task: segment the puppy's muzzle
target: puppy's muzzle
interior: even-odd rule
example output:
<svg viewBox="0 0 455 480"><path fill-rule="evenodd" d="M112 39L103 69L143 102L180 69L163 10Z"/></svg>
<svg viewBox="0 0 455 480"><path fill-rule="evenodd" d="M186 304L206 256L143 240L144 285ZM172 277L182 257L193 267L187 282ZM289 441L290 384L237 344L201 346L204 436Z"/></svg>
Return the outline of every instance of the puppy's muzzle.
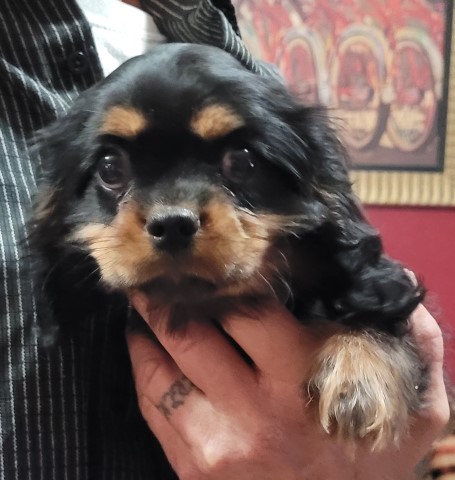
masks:
<svg viewBox="0 0 455 480"><path fill-rule="evenodd" d="M173 254L179 253L191 245L195 235L201 226L200 218L196 213L188 209L179 207L165 207L157 211L151 215L146 224L146 228L151 237L152 242L157 249Z"/></svg>

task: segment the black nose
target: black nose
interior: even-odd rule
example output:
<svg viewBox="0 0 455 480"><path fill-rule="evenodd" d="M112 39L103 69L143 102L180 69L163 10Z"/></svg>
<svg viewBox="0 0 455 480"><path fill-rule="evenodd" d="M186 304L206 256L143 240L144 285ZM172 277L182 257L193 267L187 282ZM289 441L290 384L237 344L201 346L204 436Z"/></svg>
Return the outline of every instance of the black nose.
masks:
<svg viewBox="0 0 455 480"><path fill-rule="evenodd" d="M149 219L146 226L147 230L151 236L154 244L157 248L171 253L175 253L189 246L200 225L199 217L192 211L184 208L169 208L153 214Z"/></svg>

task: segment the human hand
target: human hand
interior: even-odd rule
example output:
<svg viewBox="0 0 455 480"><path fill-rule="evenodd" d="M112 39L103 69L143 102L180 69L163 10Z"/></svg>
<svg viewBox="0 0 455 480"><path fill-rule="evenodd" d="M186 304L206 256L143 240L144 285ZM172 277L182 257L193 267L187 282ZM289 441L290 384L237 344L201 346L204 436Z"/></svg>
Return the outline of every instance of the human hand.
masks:
<svg viewBox="0 0 455 480"><path fill-rule="evenodd" d="M181 479L212 480L290 479L309 480L350 480L354 479L385 480L405 480L413 478L413 469L448 420L448 403L442 376L442 337L439 327L422 305L417 308L411 318L413 334L422 352L430 363L430 385L427 396L427 406L414 419L409 438L403 440L400 448L393 446L378 453L371 453L368 446L359 446L354 453L334 437L325 433L301 394L302 379L321 340L301 326L289 312L278 304L266 304L253 320L236 314L224 320L223 327L254 361L251 367L216 327L208 322L190 322L184 333L170 334L166 331L167 308L153 306L142 294L132 294L131 302L153 330L163 348L144 335L129 334L128 341L140 407L144 417L160 442L171 464Z"/></svg>

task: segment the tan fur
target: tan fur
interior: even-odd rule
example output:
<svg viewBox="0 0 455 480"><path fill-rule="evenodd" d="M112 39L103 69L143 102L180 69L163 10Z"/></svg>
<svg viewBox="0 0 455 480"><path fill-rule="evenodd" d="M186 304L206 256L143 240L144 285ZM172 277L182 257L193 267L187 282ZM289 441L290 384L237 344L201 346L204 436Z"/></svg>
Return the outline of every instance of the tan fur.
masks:
<svg viewBox="0 0 455 480"><path fill-rule="evenodd" d="M118 105L111 108L107 111L104 117L103 122L100 128L100 133L106 134L110 134L126 138L133 138L143 131L144 131L148 124L147 120L143 114L137 110L131 107Z"/></svg>
<svg viewBox="0 0 455 480"><path fill-rule="evenodd" d="M319 415L322 426L328 432L335 432L342 437L355 443L360 439L367 438L372 442L372 448L380 450L393 442L397 442L406 434L409 422L408 406L416 404L418 393L412 381L417 360L411 349L403 348L402 340L390 337L381 337L379 333L371 334L367 332L346 332L336 334L329 338L317 356L308 386L309 391L319 400Z"/></svg>
<svg viewBox="0 0 455 480"><path fill-rule="evenodd" d="M244 121L238 114L234 112L230 106L221 104L214 104L205 107L194 115L190 122L190 129L205 140L209 140L226 135L238 128L244 125Z"/></svg>
<svg viewBox="0 0 455 480"><path fill-rule="evenodd" d="M49 187L38 192L38 196L34 208L34 213L33 218L37 223L41 223L45 219L51 218L55 210L55 200L57 196L54 188Z"/></svg>
<svg viewBox="0 0 455 480"><path fill-rule="evenodd" d="M243 293L271 293L271 286L268 280L274 273L278 259L273 262L267 261L273 233L279 226L280 217L271 215L256 216L237 210L226 200L214 199L201 211L202 225L195 238L193 247L183 253L176 259L154 248L149 235L145 228L145 216L137 204L132 202L121 204L117 215L111 225L89 224L72 233L71 240L85 243L98 264L104 281L111 286L118 288L129 288L145 283L161 276L178 281L185 275L192 275L215 283L218 287L218 295L237 295Z"/></svg>

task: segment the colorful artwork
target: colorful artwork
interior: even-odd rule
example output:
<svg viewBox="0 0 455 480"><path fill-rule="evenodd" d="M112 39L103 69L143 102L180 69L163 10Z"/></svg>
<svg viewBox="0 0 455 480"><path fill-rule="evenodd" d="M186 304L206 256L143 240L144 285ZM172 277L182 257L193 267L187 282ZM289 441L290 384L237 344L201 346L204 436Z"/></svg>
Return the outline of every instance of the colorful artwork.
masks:
<svg viewBox="0 0 455 480"><path fill-rule="evenodd" d="M446 112L448 50L450 45L448 28L451 15L450 0L238 0L235 3L242 35L255 55L277 65L293 90L308 104L325 104L332 108L332 116L339 119L340 127L356 168L393 170L397 169L438 171L443 169L444 123Z"/></svg>

